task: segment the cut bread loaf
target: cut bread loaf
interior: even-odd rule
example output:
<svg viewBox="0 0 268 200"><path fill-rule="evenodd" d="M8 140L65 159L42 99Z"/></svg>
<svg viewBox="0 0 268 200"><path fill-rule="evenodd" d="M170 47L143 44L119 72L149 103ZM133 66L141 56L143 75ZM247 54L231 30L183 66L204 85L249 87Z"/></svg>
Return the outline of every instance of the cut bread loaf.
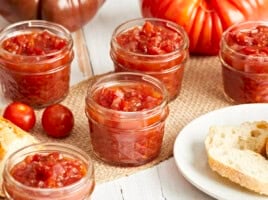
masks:
<svg viewBox="0 0 268 200"><path fill-rule="evenodd" d="M4 118L0 116L0 196L3 196L2 187L2 175L5 162L9 155L16 151L17 150L25 146L38 142L38 140L30 134L24 131L9 121Z"/></svg>
<svg viewBox="0 0 268 200"><path fill-rule="evenodd" d="M234 182L250 190L264 195L268 195L268 162L266 158L266 148L268 151L267 137L268 139L268 123L264 121L257 121L255 122L247 122L234 126L214 126L210 127L209 132L205 140L205 146L208 157L208 164L212 170Z"/></svg>

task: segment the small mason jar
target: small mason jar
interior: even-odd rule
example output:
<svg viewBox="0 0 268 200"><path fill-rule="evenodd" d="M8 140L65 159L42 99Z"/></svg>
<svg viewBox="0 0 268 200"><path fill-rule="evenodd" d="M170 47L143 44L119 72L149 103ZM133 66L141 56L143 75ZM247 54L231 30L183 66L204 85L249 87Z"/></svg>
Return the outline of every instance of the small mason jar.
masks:
<svg viewBox="0 0 268 200"><path fill-rule="evenodd" d="M119 72L105 75L90 83L86 98L86 115L88 119L91 141L92 146L96 157L112 165L129 166L138 166L150 162L159 155L161 149L165 126L165 122L169 113L168 104L168 94L163 84L157 79L151 76L145 74L130 72Z"/></svg>
<svg viewBox="0 0 268 200"><path fill-rule="evenodd" d="M67 96L69 90L70 74L70 66L74 56L73 49L73 42L70 31L58 24L41 20L31 20L29 21L23 21L16 23L10 25L0 31L0 82L2 86L3 93L7 99L14 101L19 101L37 108L47 106L51 104L59 102Z"/></svg>
<svg viewBox="0 0 268 200"><path fill-rule="evenodd" d="M268 30L268 23L261 21L248 21L246 22L239 23L230 27L223 33L221 41L219 57L221 62L224 93L227 99L231 102L239 104L240 103L261 103L268 102Z"/></svg>
<svg viewBox="0 0 268 200"><path fill-rule="evenodd" d="M93 163L89 156L85 152L74 146L66 144L54 143L39 143L27 146L15 152L9 156L4 167L3 176L3 191L6 199L11 200L48 200L46 199L55 200L84 200L89 199L94 189L95 183Z"/></svg>
<svg viewBox="0 0 268 200"><path fill-rule="evenodd" d="M188 60L189 48L189 40L187 34L183 28L176 23L162 19L152 18L143 18L139 19L134 19L123 23L116 28L113 33L110 44L110 56L114 63L115 72L128 71L144 73L158 78L167 88L169 96L169 100L172 100L178 96L181 90L183 75L186 61Z"/></svg>

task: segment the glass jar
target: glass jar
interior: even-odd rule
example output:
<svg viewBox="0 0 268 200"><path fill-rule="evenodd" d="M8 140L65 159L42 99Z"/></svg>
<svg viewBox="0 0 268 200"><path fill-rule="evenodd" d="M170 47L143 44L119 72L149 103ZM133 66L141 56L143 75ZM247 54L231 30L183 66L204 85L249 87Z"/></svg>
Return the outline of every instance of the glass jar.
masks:
<svg viewBox="0 0 268 200"><path fill-rule="evenodd" d="M90 83L86 98L86 115L88 119L91 141L94 152L97 157L106 162L111 164L123 166L136 166L144 164L151 161L159 155L161 148L164 132L165 122L169 112L168 107L168 95L166 90L159 80L151 76L139 73L125 72L118 72L111 74L105 75Z"/></svg>
<svg viewBox="0 0 268 200"><path fill-rule="evenodd" d="M75 200L84 200L88 199L93 191L95 183L94 175L93 162L87 154L78 148L72 145L56 143L40 143L28 146L27 146L17 151L9 156L4 167L3 176L3 189L6 199L11 200ZM57 177L57 173L62 173L56 181L64 181L66 176L71 175L68 177L75 178L67 170L75 169L73 167L74 165L76 169L83 171L83 176L78 180L70 184L62 185L58 187L52 186L54 183L53 177ZM49 155L50 159L46 163L39 161L42 160L39 155L45 156ZM40 179L39 184L38 182L39 187L35 187L28 184L30 183L34 184L35 178ZM21 178L21 173L29 173L19 180L14 176L19 173ZM57 153L59 153L59 159L65 159L62 163L56 162L52 160L57 158ZM50 188L43 185L46 183L50 184ZM27 163L27 169L24 168L26 161ZM67 162L69 166L63 167ZM22 180L28 182L25 184ZM48 180L47 176L51 176ZM32 180L28 180L31 176ZM47 157L43 161L49 158Z"/></svg>
<svg viewBox="0 0 268 200"><path fill-rule="evenodd" d="M70 74L70 66L74 56L73 49L73 41L70 32L61 25L46 21L40 20L31 20L14 23L0 31L0 81L4 95L9 99L22 102L35 107L43 107L62 101L67 95L69 90Z"/></svg>
<svg viewBox="0 0 268 200"><path fill-rule="evenodd" d="M227 99L234 103L259 103L268 102L268 30L268 23L260 21L250 21L236 24L230 27L223 33L220 46L220 51L219 55L222 66L222 72L224 92Z"/></svg>
<svg viewBox="0 0 268 200"><path fill-rule="evenodd" d="M169 100L176 98L180 93L182 82L185 64L188 58L189 50L189 42L187 34L183 28L176 23L162 19L152 18L143 18L141 19L134 19L126 22L120 25L114 30L111 41L110 55L114 63L115 70L116 72L125 71L130 71L144 73L156 77L165 84L169 94Z"/></svg>

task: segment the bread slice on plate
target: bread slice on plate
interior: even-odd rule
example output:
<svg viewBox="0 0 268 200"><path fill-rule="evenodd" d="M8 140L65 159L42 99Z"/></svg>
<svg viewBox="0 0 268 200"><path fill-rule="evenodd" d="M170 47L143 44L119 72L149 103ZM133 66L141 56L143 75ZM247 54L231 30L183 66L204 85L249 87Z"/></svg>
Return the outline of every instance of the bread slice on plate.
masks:
<svg viewBox="0 0 268 200"><path fill-rule="evenodd" d="M268 161L266 157L266 153L268 137L268 123L265 121L256 121L254 122L247 122L237 125L225 125L211 126L208 134L205 140L205 146L208 157L208 163L211 169L220 175L250 190L264 195L268 195Z"/></svg>
<svg viewBox="0 0 268 200"><path fill-rule="evenodd" d="M16 151L17 150L25 146L38 142L38 140L29 133L26 132L15 125L8 120L0 116L0 196L3 196L2 187L2 175L5 162L9 155Z"/></svg>

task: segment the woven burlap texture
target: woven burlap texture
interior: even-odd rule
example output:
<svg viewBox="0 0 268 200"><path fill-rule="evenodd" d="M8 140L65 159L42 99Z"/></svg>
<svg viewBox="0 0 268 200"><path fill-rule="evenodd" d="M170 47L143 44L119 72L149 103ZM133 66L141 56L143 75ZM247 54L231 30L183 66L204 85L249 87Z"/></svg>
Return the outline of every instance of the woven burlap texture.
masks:
<svg viewBox="0 0 268 200"><path fill-rule="evenodd" d="M201 56L199 57L191 57L186 65L183 81L181 93L176 99L169 103L170 113L167 119L165 133L160 156L153 161L145 165L138 167L122 167L112 166L98 160L94 157L91 146L89 134L89 129L87 119L84 111L85 109L85 96L89 82L92 78L79 83L71 88L69 95L67 97L62 103L71 109L75 117L75 125L71 135L63 139L54 139L46 136L41 127L40 122L42 120L37 120L38 122L34 130L32 131L34 135L42 141L53 141L75 145L88 153L92 158L94 163L96 183L100 183L116 179L120 177L127 176L136 172L153 166L171 157L173 153L173 147L176 137L184 126L197 117L210 111L230 105L225 99L223 94L220 63L217 57L207 57ZM37 112L37 117L41 119L42 109Z"/></svg>

